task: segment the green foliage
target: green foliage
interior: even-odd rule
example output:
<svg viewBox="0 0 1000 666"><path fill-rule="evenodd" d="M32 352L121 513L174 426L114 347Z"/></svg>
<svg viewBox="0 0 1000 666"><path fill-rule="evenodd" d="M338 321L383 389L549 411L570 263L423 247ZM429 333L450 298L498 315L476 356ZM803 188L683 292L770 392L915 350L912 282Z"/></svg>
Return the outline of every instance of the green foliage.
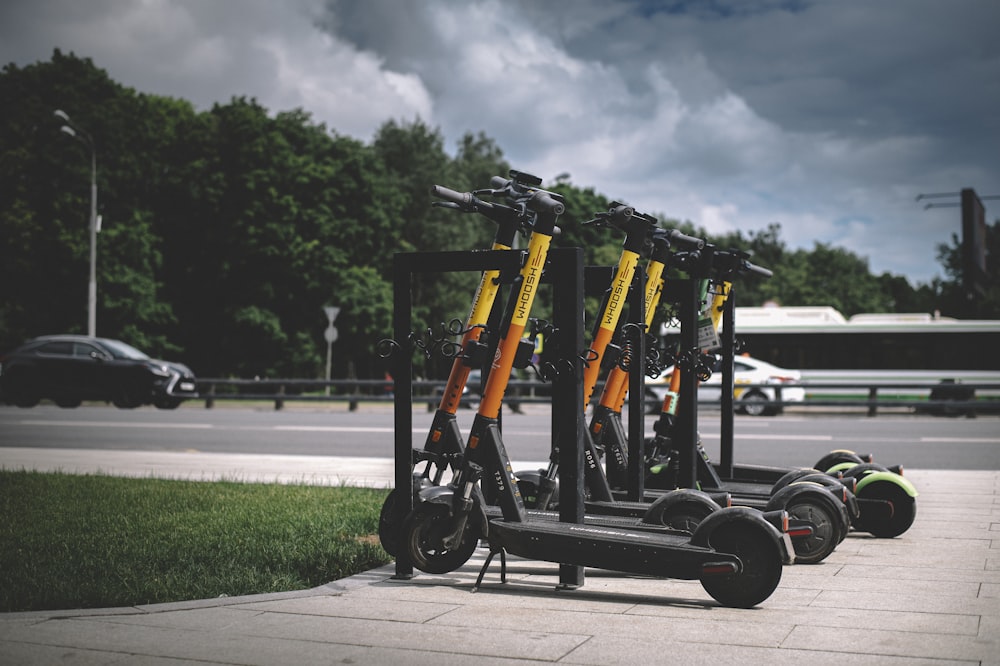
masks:
<svg viewBox="0 0 1000 666"><path fill-rule="evenodd" d="M304 589L373 568L390 560L374 538L384 491L374 489L224 482L212 483L2 471L0 475L0 612L12 611L121 606Z"/></svg>
<svg viewBox="0 0 1000 666"><path fill-rule="evenodd" d="M1000 273L1000 219L990 225L986 225L985 246L986 252L986 271L995 278L981 291L977 291L975 287L966 288L962 257L962 244L957 234L953 234L950 245L941 244L937 248L937 257L951 280L936 282L933 286L939 293L940 311L942 315L960 318L992 318L1000 316L1000 283L995 279Z"/></svg>
<svg viewBox="0 0 1000 666"><path fill-rule="evenodd" d="M200 376L322 377L326 350L322 305L340 305L339 337L333 348L333 376L381 377L385 367L374 351L376 341L391 334L391 266L394 253L489 248L495 228L484 218L433 206L429 188L437 183L462 192L489 187L492 175L505 176L510 168L497 144L483 133L464 135L449 157L440 132L421 121L384 123L369 146L329 130L301 109L271 113L254 100L240 97L198 113L188 101L138 93L115 82L89 60L56 50L51 60L21 68L8 64L0 74L0 310L0 349L8 349L37 334L85 331L89 251L90 147L60 131L54 109L62 109L92 138L97 158L98 211L104 219L98 239L98 334L127 340L152 354L185 360ZM871 276L866 261L843 249L818 244L811 250L789 251L776 224L761 231L736 232L709 241L749 252L753 261L776 271L774 279L744 279L737 294L739 304L832 305L849 315L860 311L930 311L987 318L1000 315L1000 292L995 286L976 299L965 298L958 249L941 247L941 258L951 279L913 288L900 275ZM611 203L592 187L577 187L565 176L542 186L563 193L568 207L554 245L584 247L588 265L616 263L623 239L616 232L582 224ZM465 317L479 276L430 272L412 280L415 326L422 329ZM1000 269L997 225L987 238L993 275ZM434 358L418 374L443 377L450 362ZM645 210L662 219L662 224L704 237L704 231ZM552 306L544 289L539 296L537 316L546 317ZM598 296L588 298L588 312L596 312Z"/></svg>

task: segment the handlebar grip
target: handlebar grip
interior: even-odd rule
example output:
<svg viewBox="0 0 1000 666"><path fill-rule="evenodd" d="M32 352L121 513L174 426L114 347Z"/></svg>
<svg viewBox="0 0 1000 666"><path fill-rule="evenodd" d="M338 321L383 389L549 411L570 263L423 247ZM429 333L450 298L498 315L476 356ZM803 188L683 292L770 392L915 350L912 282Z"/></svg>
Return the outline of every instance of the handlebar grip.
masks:
<svg viewBox="0 0 1000 666"><path fill-rule="evenodd" d="M669 240L674 244L684 245L696 249L703 249L706 240L684 234L677 230L671 230L668 234Z"/></svg>
<svg viewBox="0 0 1000 666"><path fill-rule="evenodd" d="M491 188L495 190L499 190L503 189L509 185L512 181L504 178L500 176L492 176L491 179Z"/></svg>
<svg viewBox="0 0 1000 666"><path fill-rule="evenodd" d="M431 189L431 194L436 197L462 205L468 205L474 202L474 198L470 192L461 193L443 186L435 185Z"/></svg>
<svg viewBox="0 0 1000 666"><path fill-rule="evenodd" d="M743 268L746 272L748 272L763 276L769 278L773 276L773 272L769 269L759 266L748 261L744 263Z"/></svg>
<svg viewBox="0 0 1000 666"><path fill-rule="evenodd" d="M534 193L528 203L529 208L537 212L547 212L556 215L561 215L565 210L565 205L547 192L539 190Z"/></svg>

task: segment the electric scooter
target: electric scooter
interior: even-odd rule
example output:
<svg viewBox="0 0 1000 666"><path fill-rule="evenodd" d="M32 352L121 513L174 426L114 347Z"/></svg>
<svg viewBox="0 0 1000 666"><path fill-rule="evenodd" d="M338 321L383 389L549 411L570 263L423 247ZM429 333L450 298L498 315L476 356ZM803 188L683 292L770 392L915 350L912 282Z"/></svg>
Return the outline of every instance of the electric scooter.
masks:
<svg viewBox="0 0 1000 666"><path fill-rule="evenodd" d="M917 490L903 474L901 466L883 466L872 462L870 453L862 455L843 450L832 451L820 459L813 468L792 469L747 465L735 465L732 461L732 411L723 407L722 454L720 464L712 466L721 478L759 485L773 481L772 493L782 492L783 488L801 482L824 482L831 476L850 486L856 498L857 511L851 513L851 526L854 531L867 532L879 538L892 538L904 533L912 524L915 519ZM734 320L735 298L728 292L722 311L725 318L723 351L729 355L723 364L723 395L732 394L732 355L735 351Z"/></svg>
<svg viewBox="0 0 1000 666"><path fill-rule="evenodd" d="M482 536L490 544L490 554L476 584L477 589L494 555L500 553L503 578L506 551L525 557L561 563L561 567L580 571L575 582L563 583L567 588L582 584L582 568L587 566L639 574L700 580L710 595L725 606L750 607L767 599L780 581L782 563L793 559L787 538L757 513L737 508L719 510L700 524L693 535L583 525L582 505L563 499L559 522L528 517L499 430L498 417L516 350L544 271L556 220L565 208L557 195L539 189L528 204L537 214L526 257L511 293L501 335L477 414L474 418L460 468L450 484L423 489L401 528L403 553L411 566L428 573L447 573L467 562ZM561 414L560 425L576 431L575 446L563 447L563 470L574 453L578 470L583 467L579 447L584 434L582 400L582 357L572 349L582 349L582 251L575 250L576 293L572 299L557 299L560 355L553 390L553 412ZM488 519L477 490L480 480L491 485L499 501L503 517ZM572 488L578 500L583 494L582 475L577 475Z"/></svg>
<svg viewBox="0 0 1000 666"><path fill-rule="evenodd" d="M704 240L684 235L680 231L660 229L656 218L639 213L630 207L614 202L608 212L598 213L589 223L625 231L622 253L604 296L591 338L584 378L584 405L588 405L597 384L602 362L610 356L612 339L618 330L622 312L632 287L639 259L651 251L655 257L650 263L662 270L671 246L698 248L704 244ZM644 524L670 526L676 529L690 530L694 527L687 520L692 514L703 518L717 509L731 504L727 493L708 494L695 489L681 488L668 492L658 491L654 497L635 498L615 496L600 460L601 452L589 431L584 442L584 471L587 494L586 511L588 520L599 522L598 516L632 517ZM559 444L554 440L549 463L546 469L516 472L519 487L528 509L550 510L558 505ZM609 393L608 382L614 383L619 374L627 379L623 359L619 358L613 365L603 393ZM627 356L631 353L623 348L622 353Z"/></svg>
<svg viewBox="0 0 1000 666"><path fill-rule="evenodd" d="M708 465L707 456L697 435L697 416L696 401L697 381L707 379L708 369L703 360L705 348L718 347L714 340L717 323L710 317L703 317L699 305L704 299L705 281L688 279L674 283L673 297L680 299L681 342L671 377L671 386L683 389L685 371L694 385L686 396L668 392L654 427L654 436L646 442L646 486L652 488L671 488L677 485L698 487L710 492L730 492L734 504L754 507L766 511L782 509L790 514L790 532L798 563L817 563L829 556L846 535L850 524L849 513L855 505L848 489L831 478L828 485L811 482L791 484L772 495L770 484L764 494L748 494L745 486L705 479L703 467ZM703 253L716 254L714 248L707 246L695 256L687 257L687 264L702 261ZM613 413L603 412L602 417L606 420L615 418ZM763 271L746 262L746 270ZM615 429L609 429L609 437L615 437Z"/></svg>
<svg viewBox="0 0 1000 666"><path fill-rule="evenodd" d="M725 497L729 503L750 504L741 497L734 497L727 487L701 486L699 491L687 490L686 494L678 490L674 474L674 485L644 485L637 492L634 483L627 487L629 458L642 460L646 454L628 454L628 441L621 419L621 411L628 388L628 374L623 365L616 365L609 371L600 402L595 406L589 432L589 450L599 443L605 454L607 474L593 472L589 456L587 463L587 481L600 491L614 496L610 501L594 501L593 495L586 505L588 512L627 516L647 515L653 506L658 508L656 522L681 530L692 531L698 523L714 511L714 504L709 498ZM790 514L789 532L796 552L796 561L817 562L828 556L846 533L849 525L844 505L849 501L846 489L840 487L842 502L817 484L798 483L793 485L766 503L754 502L752 506L768 513L785 510ZM668 239L661 237L655 240L648 268L644 301L647 305L644 330L648 329L662 290L662 275L670 255ZM521 484L551 484L551 474L544 475L536 481L529 473L518 473ZM674 419L677 400L664 402L665 419ZM635 439L644 437L641 421ZM675 371L674 384L679 384L680 373ZM538 492L539 497L547 498L545 492ZM635 415L642 414L641 407L635 410ZM831 485L841 485L828 477ZM639 496L641 501L627 501ZM697 249L690 254L701 256ZM705 246L702 240L695 248Z"/></svg>
<svg viewBox="0 0 1000 666"><path fill-rule="evenodd" d="M715 466L703 448L695 430L686 424L686 435L695 441L694 454L686 459L676 446L677 425L665 409L656 423L656 434L649 447L654 460L650 466L652 472L661 472L673 465L671 457L679 457L681 467L693 470L688 473L701 488L731 491L736 502L771 508L782 506L795 518L810 520L821 528L801 547L802 541L795 540L797 562L819 561L823 551L843 539L849 527L882 536L897 536L910 526L914 516L916 490L904 477L885 468L851 462L832 468L833 473L856 466L856 472L837 479L810 469L806 470L745 465L735 466L732 462L732 365L735 348L732 317L732 279L740 273L752 272L767 276L770 272L755 266L741 253L707 247L689 269L693 272L707 277L713 274L718 286L712 312L715 317L727 314L730 320L722 326L727 335L720 345L723 353L723 462ZM823 486L841 500L841 510L837 511L827 502L804 501L795 496L814 485ZM652 486L670 487L673 482L668 475L652 474L647 481ZM699 357L688 359L706 379L711 368ZM846 452L833 452L826 460L845 458ZM675 366L675 375L684 371ZM682 339L684 323L690 323L682 318ZM860 482L871 476L865 485Z"/></svg>
<svg viewBox="0 0 1000 666"><path fill-rule="evenodd" d="M444 474L449 470L457 470L464 446L456 415L472 369L482 366L489 349L483 340L483 334L501 286L500 269L483 271L465 327L459 330L451 329L449 333L462 335L459 351L455 356L448 379L423 447L413 449L413 465L423 464L422 471L414 473L413 487L415 493L428 486L441 484ZM432 202L436 206L451 208L464 213L478 213L498 225L491 249L497 251L511 250L517 232L527 233L533 223L535 213L525 206L533 191L526 188L537 183L536 177L513 171L511 179L494 178L491 188L462 193L437 185L432 188L432 195L443 200ZM399 524L395 488L385 498L380 514L379 533L382 546L392 556L397 556ZM486 196L500 198L507 203L490 202L479 198Z"/></svg>

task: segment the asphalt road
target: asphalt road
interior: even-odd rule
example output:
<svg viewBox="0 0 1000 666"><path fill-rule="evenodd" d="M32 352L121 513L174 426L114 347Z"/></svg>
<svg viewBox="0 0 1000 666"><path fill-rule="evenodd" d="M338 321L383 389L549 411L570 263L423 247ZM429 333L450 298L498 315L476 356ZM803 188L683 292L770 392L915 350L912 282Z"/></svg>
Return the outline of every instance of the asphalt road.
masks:
<svg viewBox="0 0 1000 666"><path fill-rule="evenodd" d="M229 404L209 410L197 402L172 411L143 408L131 410L85 405L76 409L63 409L46 404L30 409L0 406L0 462L3 447L67 448L154 451L193 451L221 453L281 454L392 458L394 430L391 404L364 406L358 411L350 413L342 403L329 407L288 407L280 411ZM919 469L1000 469L1000 417L954 418L893 414L870 417L858 412L837 414L788 413L777 417L735 417L735 457L737 462L789 466L809 466L829 450L842 448L874 453L877 461ZM547 460L550 443L548 406L528 405L524 414L504 413L502 425L508 451L513 460ZM719 411L704 411L699 418L699 430L710 457L719 458ZM420 446L432 417L423 407L413 409L413 445ZM474 413L464 409L459 415L459 425L466 432ZM647 432L651 432L652 417L648 418Z"/></svg>

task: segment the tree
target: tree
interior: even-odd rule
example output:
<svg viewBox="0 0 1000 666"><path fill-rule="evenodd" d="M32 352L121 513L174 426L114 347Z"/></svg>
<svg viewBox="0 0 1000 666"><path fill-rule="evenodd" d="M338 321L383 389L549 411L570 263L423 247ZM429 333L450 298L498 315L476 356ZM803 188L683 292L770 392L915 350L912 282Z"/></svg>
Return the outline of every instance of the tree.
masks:
<svg viewBox="0 0 1000 666"><path fill-rule="evenodd" d="M98 333L126 340L154 354L184 359L202 376L322 377L326 349L322 305L341 305L333 376L381 377L385 365L375 352L376 341L391 334L392 260L394 253L484 249L490 245L495 229L486 219L434 206L429 188L436 183L462 192L488 188L494 175L506 177L510 168L499 145L483 133L468 133L458 141L453 158L445 151L441 131L422 122L385 122L369 145L337 134L298 109L273 113L243 96L198 113L188 101L138 93L116 83L89 60L56 51L50 61L21 68L8 64L0 74L0 296L0 348L9 348L36 334L85 331L89 235L89 150L60 131L53 110L61 108L92 136L97 149L99 205L104 227L98 239ZM785 305L832 305L844 312L938 310L960 316L1000 315L1000 287L993 286L973 301L963 299L958 239L938 250L950 278L914 288L900 275L871 276L866 260L840 248L818 243L810 250L788 250L774 224L761 231L740 231L706 240L721 248L747 251L754 262L774 270L773 279L744 278L738 286L737 303L750 306L774 299ZM587 265L615 265L621 252L622 234L584 223L612 202L593 187L575 186L566 174L542 185L563 195L567 206L554 247L583 247ZM413 279L414 323L420 330L466 316L478 276L438 272ZM988 261L993 275L1000 273L1000 222L988 228ZM649 210L663 225L706 238L705 231ZM433 358L423 374L442 377L450 361ZM541 290L536 315L545 319L551 307L550 290ZM585 304L591 323L601 297L598 284Z"/></svg>
<svg viewBox="0 0 1000 666"><path fill-rule="evenodd" d="M440 133L419 121L404 125L391 121L384 124L376 134L372 148L403 199L395 250L406 252L433 252L490 248L494 230L492 223L480 216L464 215L451 209L432 206L431 187L437 184L459 191L487 188L493 175L505 175L508 169L498 148L487 137L466 135L460 143L458 156L453 160L445 153ZM469 275L445 272L416 275L411 282L414 325L421 330L431 327L435 335L441 334L441 325L453 319L465 320L478 278ZM444 377L450 364L449 359L433 358L426 365L423 372L429 376ZM387 264L381 268L384 280L391 282Z"/></svg>
<svg viewBox="0 0 1000 666"><path fill-rule="evenodd" d="M97 156L98 213L104 218L104 230L98 237L97 271L98 289L97 327L99 335L129 335L130 341L157 353L164 340L154 334L154 327L171 319L170 306L159 299L157 277L159 240L150 231L148 210L136 196L148 173L140 164L129 160L122 144L144 144L126 131L134 118L140 117L141 102L133 91L117 84L89 60L55 51L51 62L19 68L11 63L0 76L0 104L4 110L0 123L0 178L5 185L0 195L0 341L5 348L19 343L26 337L49 332L86 332L87 278L89 258L90 148L59 131L62 121L53 115L56 109L64 110L91 137Z"/></svg>

